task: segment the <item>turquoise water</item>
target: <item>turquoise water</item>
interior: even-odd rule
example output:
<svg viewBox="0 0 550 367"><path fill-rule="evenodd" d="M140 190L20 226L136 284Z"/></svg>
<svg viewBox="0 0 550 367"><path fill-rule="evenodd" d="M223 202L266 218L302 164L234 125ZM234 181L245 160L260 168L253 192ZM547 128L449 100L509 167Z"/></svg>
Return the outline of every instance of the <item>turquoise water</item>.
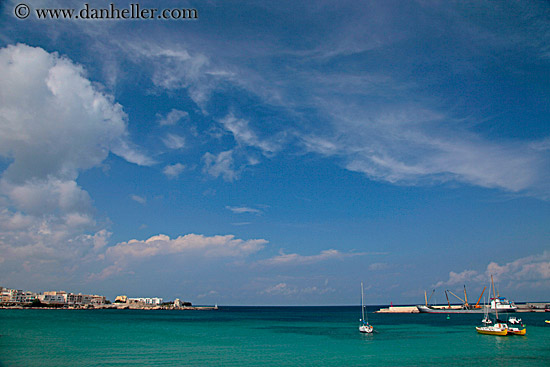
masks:
<svg viewBox="0 0 550 367"><path fill-rule="evenodd" d="M448 321L445 315L423 314L369 314L369 320L377 332L371 335L361 334L357 330L360 307L222 307L217 311L68 310L0 310L0 366L182 366L222 365L227 366L358 366L362 365L381 366L389 365L402 366L450 365L457 366L550 366L550 326L543 322L550 314L518 314L527 325L528 335L499 337L476 334L474 327L480 323L482 315L451 315Z"/></svg>

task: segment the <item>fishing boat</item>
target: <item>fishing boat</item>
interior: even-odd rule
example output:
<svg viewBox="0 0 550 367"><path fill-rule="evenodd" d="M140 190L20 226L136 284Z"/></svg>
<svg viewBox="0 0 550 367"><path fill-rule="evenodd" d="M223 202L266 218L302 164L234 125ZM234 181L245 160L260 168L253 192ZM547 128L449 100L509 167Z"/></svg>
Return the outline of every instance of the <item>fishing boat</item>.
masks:
<svg viewBox="0 0 550 367"><path fill-rule="evenodd" d="M490 335L500 336L504 336L508 334L508 324L501 322L498 318L498 309L494 309L496 318L494 325L491 325L486 321L491 319L489 319L489 310L487 307L485 310L485 316L482 322L484 322L484 326L476 327L476 331L481 334ZM493 293L495 293L494 289L494 285L492 275L491 277L491 284L493 288ZM492 298L496 298L495 296Z"/></svg>
<svg viewBox="0 0 550 367"><path fill-rule="evenodd" d="M508 334L519 335L526 335L526 329L523 323L522 324L522 320L520 317L519 319L514 316L510 316L508 320Z"/></svg>
<svg viewBox="0 0 550 367"><path fill-rule="evenodd" d="M359 331L362 333L373 333L373 327L369 324L367 319L365 318L364 303L363 286L363 282L361 282L361 306L362 318L358 321L360 321Z"/></svg>
<svg viewBox="0 0 550 367"><path fill-rule="evenodd" d="M515 312L517 311L517 307L513 302L509 302L505 297L501 297L499 296L492 299L491 300L491 309L501 311L499 312L504 312L508 313L511 312Z"/></svg>

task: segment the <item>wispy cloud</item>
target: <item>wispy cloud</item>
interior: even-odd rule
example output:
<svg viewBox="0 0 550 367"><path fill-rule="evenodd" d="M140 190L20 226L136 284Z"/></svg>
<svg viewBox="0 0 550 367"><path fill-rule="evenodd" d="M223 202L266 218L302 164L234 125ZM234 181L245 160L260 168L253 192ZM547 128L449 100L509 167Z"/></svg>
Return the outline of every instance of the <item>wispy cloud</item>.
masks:
<svg viewBox="0 0 550 367"><path fill-rule="evenodd" d="M146 204L147 200L145 197L139 196L134 194L130 196L131 199L143 205Z"/></svg>
<svg viewBox="0 0 550 367"><path fill-rule="evenodd" d="M270 155L276 152L279 148L275 143L267 139L261 140L253 130L251 129L247 120L237 118L231 113L219 121L227 131L231 132L238 144L248 146L259 148L265 155Z"/></svg>
<svg viewBox="0 0 550 367"><path fill-rule="evenodd" d="M263 213L261 210L248 207L244 206L236 206L238 207L230 206L226 206L226 208L234 213L238 214L249 213L255 214L259 214Z"/></svg>
<svg viewBox="0 0 550 367"><path fill-rule="evenodd" d="M225 181L234 181L239 175L239 171L234 168L233 152L234 151L230 150L219 153L217 156L213 154L208 152L203 156L203 160L205 165L203 171L204 172L215 178L222 176Z"/></svg>
<svg viewBox="0 0 550 367"><path fill-rule="evenodd" d="M167 134L162 140L163 142L166 146L167 147L171 149L182 149L185 145L185 138L181 136L174 134Z"/></svg>
<svg viewBox="0 0 550 367"><path fill-rule="evenodd" d="M333 249L328 250L322 250L319 254L315 255L302 255L295 253L290 254L286 254L281 251L280 255L264 260L260 261L261 264L268 265L276 266L281 265L291 265L289 266L311 264L334 259L342 259L351 257L360 256L366 255L366 253L343 253L337 250Z"/></svg>
<svg viewBox="0 0 550 367"><path fill-rule="evenodd" d="M186 166L180 163L176 163L172 165L168 165L164 167L163 172L167 177L172 179L177 177L185 170Z"/></svg>
<svg viewBox="0 0 550 367"><path fill-rule="evenodd" d="M188 112L176 109L172 109L166 116L163 116L159 114L157 114L158 122L159 120L159 125L164 126L168 126L175 125L182 120L186 118L188 118L189 114Z"/></svg>
<svg viewBox="0 0 550 367"><path fill-rule="evenodd" d="M286 296L284 297L299 295L309 295L316 294L320 295L334 292L335 289L328 287L320 287L314 286L301 288L294 285L290 285L285 282L282 282L275 285L267 287L260 293L269 295L278 296Z"/></svg>

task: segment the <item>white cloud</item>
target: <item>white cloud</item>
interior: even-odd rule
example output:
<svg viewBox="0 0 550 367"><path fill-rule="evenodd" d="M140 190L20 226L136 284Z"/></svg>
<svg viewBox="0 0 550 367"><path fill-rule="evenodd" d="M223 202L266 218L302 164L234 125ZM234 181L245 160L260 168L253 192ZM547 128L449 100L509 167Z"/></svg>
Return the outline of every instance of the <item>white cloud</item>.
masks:
<svg viewBox="0 0 550 367"><path fill-rule="evenodd" d="M191 52L181 45L170 43L163 44L156 41L148 41L141 39L135 41L127 40L118 43L119 48L133 58L147 63L152 69L152 80L156 87L168 90L185 89L192 100L202 109L208 101L213 90L217 88L222 81L231 79L233 74L212 66L210 58L199 52Z"/></svg>
<svg viewBox="0 0 550 367"><path fill-rule="evenodd" d="M474 270L465 270L459 273L456 273L452 271L449 274L449 279L446 281L440 281L433 286L436 288L442 286L451 286L459 284L465 284L470 281L481 282L487 279Z"/></svg>
<svg viewBox="0 0 550 367"><path fill-rule="evenodd" d="M163 169L163 173L169 178L176 178L184 171L186 167L182 164L180 163L176 163L176 164L164 166L166 167Z"/></svg>
<svg viewBox="0 0 550 367"><path fill-rule="evenodd" d="M183 259L214 258L243 258L259 251L264 248L268 241L261 239L244 240L236 238L232 235L207 236L194 234L190 234L172 239L168 236L162 234L143 240L133 240L119 243L107 249L104 256L106 264L101 272L92 275L91 279L104 279L121 272L132 270L135 263L141 261L152 261L156 257L166 255L179 256Z"/></svg>
<svg viewBox="0 0 550 367"><path fill-rule="evenodd" d="M539 255L523 257L502 265L495 262L490 262L484 271L480 272L475 270L465 270L459 273L449 272L449 279L445 281L440 281L435 284L435 287L444 286L448 286L470 282L482 284L488 284L492 274L495 282L501 282L505 289L522 289L537 289L537 288L550 290L550 252L546 251Z"/></svg>
<svg viewBox="0 0 550 367"><path fill-rule="evenodd" d="M488 265L485 274L488 275L493 274L496 281L505 281L521 283L523 284L527 282L538 282L542 281L547 282L550 286L550 251L544 251L541 255L524 257L502 265L492 262Z"/></svg>
<svg viewBox="0 0 550 367"><path fill-rule="evenodd" d="M51 274L74 271L93 254L105 246L109 233L97 224L91 197L75 182L80 172L99 165L106 159L110 151L131 162L144 165L153 163L152 159L140 152L128 141L127 118L121 106L86 78L84 69L67 58L19 43L0 49L0 77L3 86L0 90L0 156L6 158L10 165L1 173L0 186L0 251L8 266L3 266L1 272L5 277L14 276L23 262L36 269L37 273Z"/></svg>
<svg viewBox="0 0 550 367"><path fill-rule="evenodd" d="M165 138L162 139L164 144L169 148L172 149L180 149L184 147L185 145L185 138L175 134L167 134Z"/></svg>
<svg viewBox="0 0 550 367"><path fill-rule="evenodd" d="M258 138L257 134L251 129L247 120L237 118L231 113L219 121L227 131L231 132L238 144L248 146L259 148L265 155L270 155L276 152L280 148L275 144L267 139L262 140Z"/></svg>
<svg viewBox="0 0 550 367"><path fill-rule="evenodd" d="M131 240L127 242L123 242L111 247L107 251L107 255L115 258L127 256L137 258L148 257L159 255L185 253L197 253L202 256L211 257L237 257L246 256L262 249L268 241L262 239L248 240L235 239L234 235L214 236L208 237L208 236L193 234L189 234L172 239L168 236L164 235L159 235L151 237L145 241Z"/></svg>
<svg viewBox="0 0 550 367"><path fill-rule="evenodd" d="M315 294L322 295L327 293L331 293L335 291L333 288L327 287L319 287L315 286L300 288L296 286L290 285L285 282L281 282L273 286L268 287L260 293L275 296L286 296L284 297L299 295L310 295Z"/></svg>
<svg viewBox="0 0 550 367"><path fill-rule="evenodd" d="M146 197L139 196L134 194L133 194L129 197L133 200L143 205L146 204L147 200Z"/></svg>
<svg viewBox="0 0 550 367"><path fill-rule="evenodd" d="M310 264L333 259L341 259L349 257L360 256L366 255L364 253L343 253L337 250L333 249L323 250L319 254L315 255L302 255L294 253L290 254L286 254L281 251L280 255L264 260L260 261L261 264L268 265L299 265Z"/></svg>
<svg viewBox="0 0 550 367"><path fill-rule="evenodd" d="M298 291L296 287L290 287L285 283L279 283L275 285L267 288L262 292L273 295L283 295L287 296L296 294Z"/></svg>
<svg viewBox="0 0 550 367"><path fill-rule="evenodd" d="M234 168L233 152L234 151L230 150L219 153L217 156L207 152L203 157L203 159L205 164L204 171L210 175L215 178L222 176L225 181L233 181L239 176L239 172Z"/></svg>
<svg viewBox="0 0 550 367"><path fill-rule="evenodd" d="M69 180L63 180L53 177L45 179L31 179L22 183L15 184L5 179L0 180L0 193L4 194L16 208L23 211L28 214L36 215L40 215L48 213L54 213L58 211L64 213L77 212L90 213L92 210L91 200L88 193L80 188L75 181Z"/></svg>
<svg viewBox="0 0 550 367"><path fill-rule="evenodd" d="M159 124L162 126L166 126L175 125L180 121L185 118L188 118L189 114L188 112L180 110L174 109L172 109L166 116L162 117L161 115L157 114L157 116L159 120Z"/></svg>
<svg viewBox="0 0 550 367"><path fill-rule="evenodd" d="M14 159L2 176L13 181L21 182L31 178L43 179L51 175L68 179L75 179L78 171L96 166L106 158L110 149L125 157L133 154L126 140L126 123L127 117L120 105L112 101L112 97L98 92L84 76L84 70L67 59L47 52L42 49L19 44L0 49L0 75L4 87L0 91L0 155Z"/></svg>
<svg viewBox="0 0 550 367"><path fill-rule="evenodd" d="M262 212L261 210L247 207L243 206L239 207L226 206L226 208L234 213L239 214L248 213L257 214L261 214Z"/></svg>
<svg viewBox="0 0 550 367"><path fill-rule="evenodd" d="M335 101L329 104L319 103L320 108L325 105L330 106L331 111L327 111L327 115L333 122L333 130L322 135L305 133L300 137L306 151L342 158L345 167L349 170L364 173L371 179L403 184L420 184L450 181L458 181L489 188L497 188L512 192L536 192L541 196L541 172L546 172L544 166L548 160L539 149L544 144L495 142L487 140L460 127L451 117L425 108L395 105L391 114L376 108L367 108L343 102L341 106Z"/></svg>

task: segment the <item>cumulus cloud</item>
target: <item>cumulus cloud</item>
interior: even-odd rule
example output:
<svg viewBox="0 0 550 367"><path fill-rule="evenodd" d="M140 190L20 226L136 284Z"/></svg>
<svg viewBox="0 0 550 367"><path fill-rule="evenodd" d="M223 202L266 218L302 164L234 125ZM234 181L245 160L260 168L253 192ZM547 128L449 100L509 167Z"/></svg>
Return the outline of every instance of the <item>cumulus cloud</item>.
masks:
<svg viewBox="0 0 550 367"><path fill-rule="evenodd" d="M207 257L214 257L223 256L236 257L245 256L256 252L262 249L268 241L261 239L249 240L235 239L234 235L216 236L208 236L193 234L189 234L172 239L168 236L164 235L157 235L143 241L135 240L120 243L112 247L107 250L107 255L115 257L124 257L128 256L138 258L169 254L197 252Z"/></svg>
<svg viewBox="0 0 550 367"><path fill-rule="evenodd" d="M103 270L99 273L92 275L93 279L104 279L121 272L132 268L132 264L139 261L152 261L155 257L167 255L193 259L202 258L243 258L262 250L268 242L263 239L256 239L248 240L238 239L233 235L227 235L207 236L195 234L189 234L172 239L168 236L160 234L144 240L133 240L119 243L107 249L104 258L107 263Z"/></svg>
<svg viewBox="0 0 550 367"><path fill-rule="evenodd" d="M152 164L153 160L133 146L129 140L126 127L128 118L119 104L89 81L83 68L66 58L39 48L18 44L0 49L0 77L3 86L0 90L0 155L10 163L2 173L0 181L0 248L4 258L14 260L9 267L3 267L4 272L14 268L24 260L30 265L58 267L63 260L82 259L104 247L108 232L97 226L91 197L75 182L80 172L99 165L105 160L110 151L133 163L145 165Z"/></svg>
<svg viewBox="0 0 550 367"><path fill-rule="evenodd" d="M494 281L503 283L506 288L531 288L548 287L550 290L550 252L546 251L539 255L523 257L502 265L495 262L490 262L484 271L480 272L475 270L465 270L458 273L450 271L448 280L438 282L433 286L448 286L470 282L474 282L482 284L488 284L491 275L493 275Z"/></svg>
<svg viewBox="0 0 550 367"><path fill-rule="evenodd" d="M489 263L485 273L494 275L495 280L500 281L504 281L519 282L523 283L528 282L538 282L542 281L550 283L550 251L544 251L541 255L524 257L502 265L494 262Z"/></svg>
<svg viewBox="0 0 550 367"><path fill-rule="evenodd" d="M465 270L459 273L451 271L449 274L449 279L446 281L441 281L437 282L434 286L436 288L442 286L451 286L459 284L464 284L470 281L483 282L487 278L474 270Z"/></svg>

